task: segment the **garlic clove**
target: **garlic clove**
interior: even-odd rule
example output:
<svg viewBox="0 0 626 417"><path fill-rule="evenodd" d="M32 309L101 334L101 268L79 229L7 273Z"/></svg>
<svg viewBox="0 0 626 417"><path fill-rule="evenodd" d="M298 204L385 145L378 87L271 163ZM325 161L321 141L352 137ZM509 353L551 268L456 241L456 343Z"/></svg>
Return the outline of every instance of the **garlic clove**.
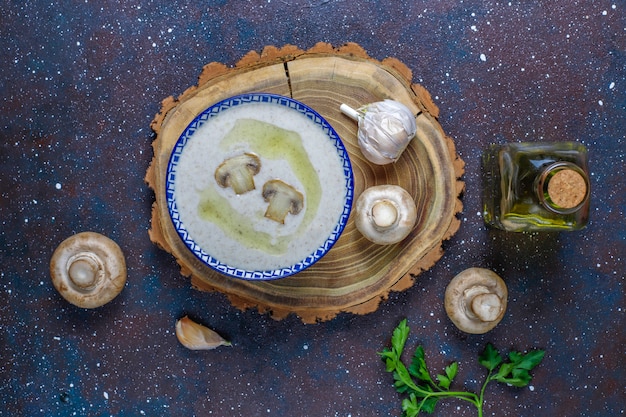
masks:
<svg viewBox="0 0 626 417"><path fill-rule="evenodd" d="M231 342L227 341L214 331L204 326L193 321L187 315L176 322L176 335L180 343L187 348L191 350L211 350L221 346L232 346Z"/></svg>

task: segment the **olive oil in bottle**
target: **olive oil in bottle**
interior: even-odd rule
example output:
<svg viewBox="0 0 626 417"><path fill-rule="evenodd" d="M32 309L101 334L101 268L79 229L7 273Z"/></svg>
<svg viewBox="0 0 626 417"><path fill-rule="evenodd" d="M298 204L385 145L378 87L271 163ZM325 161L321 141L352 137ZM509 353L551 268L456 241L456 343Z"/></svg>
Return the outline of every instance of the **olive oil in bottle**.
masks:
<svg viewBox="0 0 626 417"><path fill-rule="evenodd" d="M488 225L508 231L562 231L583 229L588 222L590 187L588 169L588 158L586 148L581 144L574 142L560 142L556 143L513 143L502 145L491 145L483 155L483 212L484 220Z"/></svg>

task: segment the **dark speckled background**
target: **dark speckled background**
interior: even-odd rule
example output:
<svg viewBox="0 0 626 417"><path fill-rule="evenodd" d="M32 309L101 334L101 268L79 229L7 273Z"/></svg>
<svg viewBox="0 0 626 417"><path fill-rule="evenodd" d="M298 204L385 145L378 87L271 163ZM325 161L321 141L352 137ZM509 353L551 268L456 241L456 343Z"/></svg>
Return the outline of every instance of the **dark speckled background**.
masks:
<svg viewBox="0 0 626 417"><path fill-rule="evenodd" d="M521 389L489 385L485 416L618 416L626 411L626 304L624 294L626 243L624 176L626 144L626 4L621 0L433 1L292 0L184 2L180 1L2 1L0 23L0 194L0 416L399 416L401 403L376 352L387 344L394 326L406 316L413 330L407 346L424 345L432 369L438 372L450 361L459 360L458 388L476 391L485 374L475 358L489 340L503 351L546 348L547 356L535 372L531 387ZM195 83L203 65L214 60L232 65L249 50L290 43L306 49L321 40L337 46L349 41L360 43L373 58L398 57L430 92L441 111L440 121L466 163L464 206L460 231L445 245L446 255L409 290L394 294L374 313L362 317L344 314L327 323L306 326L293 316L279 322L255 311L238 312L221 294L193 291L172 258L149 242L150 209L154 196L142 180L152 155L150 123L165 96L178 95ZM585 231L559 234L510 234L486 229L480 215L480 153L490 142L578 140L589 148L592 186L592 220ZM124 292L110 304L91 312L68 305L54 290L48 276L48 260L58 242L85 229L104 233L118 242L127 256L129 278ZM453 276L471 265L492 268L508 282L510 296L508 313L498 328L483 336L462 334L448 321L441 303L446 285ZM232 340L235 347L206 352L189 352L176 341L174 321L186 313ZM476 411L458 400L439 404L435 416L476 416Z"/></svg>

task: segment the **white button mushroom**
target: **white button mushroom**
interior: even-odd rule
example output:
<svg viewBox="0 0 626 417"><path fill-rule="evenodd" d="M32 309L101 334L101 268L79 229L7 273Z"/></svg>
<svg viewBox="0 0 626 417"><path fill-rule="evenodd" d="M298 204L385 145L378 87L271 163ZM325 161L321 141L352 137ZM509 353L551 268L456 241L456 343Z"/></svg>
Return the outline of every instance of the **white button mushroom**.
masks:
<svg viewBox="0 0 626 417"><path fill-rule="evenodd" d="M371 242L382 245L387 245L399 242L408 236L415 225L417 218L417 212L415 202L409 193L401 187L396 185L381 185L368 188L360 195L355 204L355 227Z"/></svg>
<svg viewBox="0 0 626 417"><path fill-rule="evenodd" d="M214 176L217 183L223 188L230 187L239 195L255 189L254 176L260 171L261 163L259 157L254 154L246 153L241 155L230 158L221 163L216 170Z"/></svg>
<svg viewBox="0 0 626 417"><path fill-rule="evenodd" d="M407 106L395 100L385 99L384 101L372 103L355 110L345 104L340 105L340 111L358 122L358 143L364 157L374 164L383 165L395 162L406 148L415 135L417 130L415 116Z"/></svg>
<svg viewBox="0 0 626 417"><path fill-rule="evenodd" d="M455 276L446 288L445 297L445 309L452 322L462 331L473 334L482 334L494 328L502 319L506 311L508 291L505 283L497 274L490 270L482 268L470 268Z"/></svg>
<svg viewBox="0 0 626 417"><path fill-rule="evenodd" d="M292 186L278 179L273 179L265 183L263 187L262 194L265 201L269 203L265 213L266 217L279 223L283 224L287 214L297 215L302 210L304 203L304 196Z"/></svg>
<svg viewBox="0 0 626 417"><path fill-rule="evenodd" d="M59 293L69 302L77 306L85 308L96 308L109 302L119 294L125 285L127 274L125 259L120 247L112 240L98 233L92 232L82 232L70 237L62 242L53 253L50 263L50 273L53 284Z"/></svg>

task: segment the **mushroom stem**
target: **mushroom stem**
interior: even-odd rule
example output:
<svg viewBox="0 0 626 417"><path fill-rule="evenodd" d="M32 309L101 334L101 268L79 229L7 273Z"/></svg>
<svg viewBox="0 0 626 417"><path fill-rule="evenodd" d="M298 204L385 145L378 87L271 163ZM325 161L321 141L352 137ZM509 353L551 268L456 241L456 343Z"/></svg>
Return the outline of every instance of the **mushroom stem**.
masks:
<svg viewBox="0 0 626 417"><path fill-rule="evenodd" d="M387 199L383 199L374 203L371 211L372 219L376 226L380 228L385 229L390 227L396 223L398 218L398 207L391 201Z"/></svg>
<svg viewBox="0 0 626 417"><path fill-rule="evenodd" d="M477 317L479 319L484 322L492 322L496 320L501 310L502 303L499 297L494 294L487 293L485 294L481 294L473 298L471 304L471 310Z"/></svg>
<svg viewBox="0 0 626 417"><path fill-rule="evenodd" d="M68 263L68 275L71 282L73 284L80 290L87 290L94 287L101 278L104 270L104 267L101 260L92 253L86 252L82 252L71 258Z"/></svg>

